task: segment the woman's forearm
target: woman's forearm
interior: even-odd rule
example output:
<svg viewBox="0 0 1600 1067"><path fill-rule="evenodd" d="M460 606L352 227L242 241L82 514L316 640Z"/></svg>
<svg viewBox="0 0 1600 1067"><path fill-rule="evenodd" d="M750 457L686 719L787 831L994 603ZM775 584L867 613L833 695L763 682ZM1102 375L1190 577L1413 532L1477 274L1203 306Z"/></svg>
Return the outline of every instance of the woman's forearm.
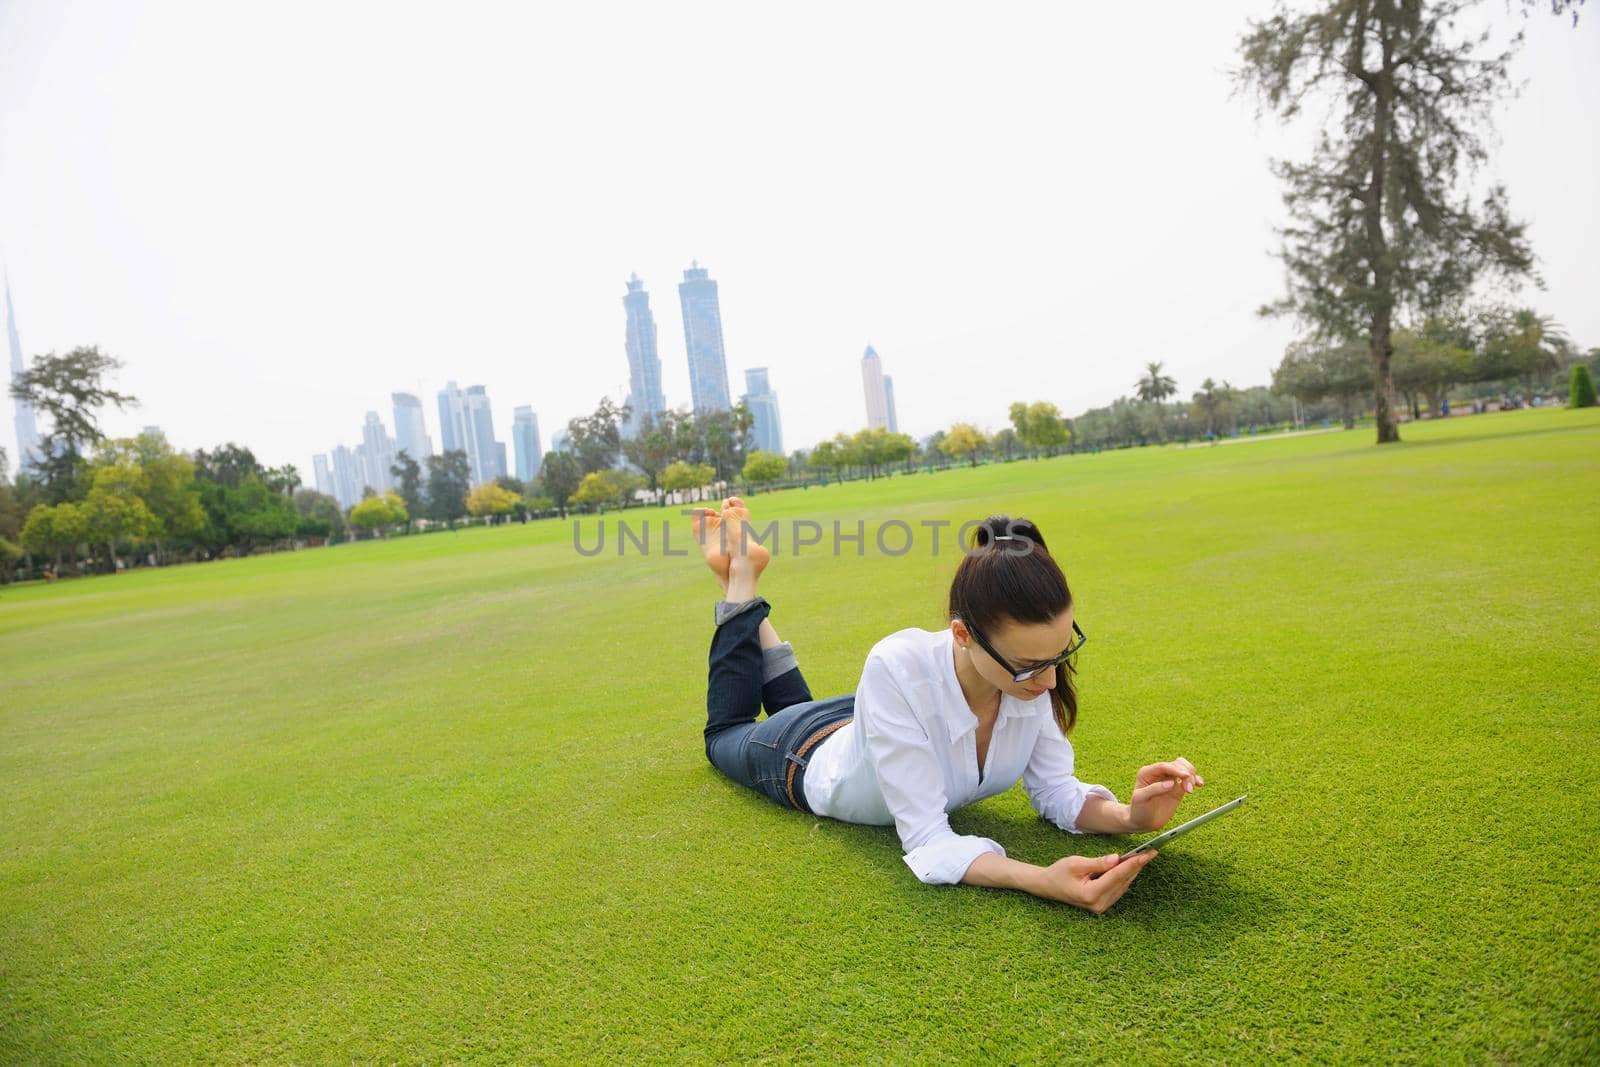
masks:
<svg viewBox="0 0 1600 1067"><path fill-rule="evenodd" d="M1107 800L1097 794L1086 798L1076 821L1077 829L1084 832L1097 833L1128 833L1134 830L1129 805Z"/></svg>
<svg viewBox="0 0 1600 1067"><path fill-rule="evenodd" d="M1044 869L1035 865L1005 857L993 852L983 852L969 865L962 879L963 884L994 888L1017 889L1037 895L1044 895L1041 891Z"/></svg>

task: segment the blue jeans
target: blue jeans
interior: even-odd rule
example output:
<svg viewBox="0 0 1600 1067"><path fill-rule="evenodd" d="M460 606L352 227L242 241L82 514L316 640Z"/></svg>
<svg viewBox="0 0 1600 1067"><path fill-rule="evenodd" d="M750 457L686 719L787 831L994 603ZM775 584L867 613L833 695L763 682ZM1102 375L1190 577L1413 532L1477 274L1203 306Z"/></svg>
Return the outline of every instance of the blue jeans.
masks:
<svg viewBox="0 0 1600 1067"><path fill-rule="evenodd" d="M758 633L772 606L759 596L746 608L719 623L710 646L705 744L707 757L713 766L733 780L761 792L780 805L810 812L804 796L804 768L823 732L853 719L853 694L816 701L787 649L780 647L776 656L764 655ZM768 718L756 721L764 705Z"/></svg>

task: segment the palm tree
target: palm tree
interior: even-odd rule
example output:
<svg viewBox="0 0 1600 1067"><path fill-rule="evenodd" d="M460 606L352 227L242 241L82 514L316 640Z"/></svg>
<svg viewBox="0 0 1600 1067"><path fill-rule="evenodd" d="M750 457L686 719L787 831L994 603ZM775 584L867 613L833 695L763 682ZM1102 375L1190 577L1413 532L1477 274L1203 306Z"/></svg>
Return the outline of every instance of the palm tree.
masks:
<svg viewBox="0 0 1600 1067"><path fill-rule="evenodd" d="M1163 362L1150 362L1145 365L1148 374L1137 383L1136 390L1139 400L1147 402L1158 402L1178 392L1175 379L1162 373Z"/></svg>
<svg viewBox="0 0 1600 1067"><path fill-rule="evenodd" d="M1193 394L1193 403L1204 413L1207 435L1215 435L1216 413L1222 399L1222 395L1215 381L1208 377L1202 382L1201 389Z"/></svg>

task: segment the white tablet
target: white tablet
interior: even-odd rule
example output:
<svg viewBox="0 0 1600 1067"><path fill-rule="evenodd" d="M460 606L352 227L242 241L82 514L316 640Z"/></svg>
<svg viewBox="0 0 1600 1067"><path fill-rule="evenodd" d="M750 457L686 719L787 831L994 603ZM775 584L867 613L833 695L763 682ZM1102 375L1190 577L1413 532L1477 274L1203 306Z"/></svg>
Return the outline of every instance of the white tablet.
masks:
<svg viewBox="0 0 1600 1067"><path fill-rule="evenodd" d="M1245 801L1246 795L1240 797L1174 828L1166 831L1155 837L1122 854L1123 859L1157 847L1196 828L1206 822L1235 809Z"/></svg>

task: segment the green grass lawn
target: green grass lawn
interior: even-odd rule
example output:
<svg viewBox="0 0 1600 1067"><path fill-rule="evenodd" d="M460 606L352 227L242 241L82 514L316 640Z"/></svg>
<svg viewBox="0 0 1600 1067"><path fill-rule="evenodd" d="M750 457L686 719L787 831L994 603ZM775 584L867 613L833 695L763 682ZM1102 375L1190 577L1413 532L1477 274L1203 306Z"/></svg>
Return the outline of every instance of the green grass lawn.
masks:
<svg viewBox="0 0 1600 1067"><path fill-rule="evenodd" d="M1024 514L1038 521L1071 580L1083 629L1078 772L1126 797L1137 766L1182 754L1208 781L1179 817L1249 792L1245 809L1170 847L1102 918L1013 892L921 885L904 865L893 829L849 826L788 812L718 776L702 757L705 670L716 586L697 558L615 553L613 514L603 555L574 552L571 524L551 521L0 590L0 1061L910 1060L1352 1060L1592 1062L1600 1055L1600 678L1600 412L1526 411L1404 426L1405 444L1378 449L1369 430L1211 447L1152 449L997 465L752 497L756 517L867 523L867 554L781 548L763 588L818 697L852 691L867 648L893 629L942 626L942 599L959 556L948 543L888 558L870 544L877 523ZM987 834L1030 862L1124 849L1138 838L1067 836L1035 818L1019 788L952 816L957 831Z"/></svg>

